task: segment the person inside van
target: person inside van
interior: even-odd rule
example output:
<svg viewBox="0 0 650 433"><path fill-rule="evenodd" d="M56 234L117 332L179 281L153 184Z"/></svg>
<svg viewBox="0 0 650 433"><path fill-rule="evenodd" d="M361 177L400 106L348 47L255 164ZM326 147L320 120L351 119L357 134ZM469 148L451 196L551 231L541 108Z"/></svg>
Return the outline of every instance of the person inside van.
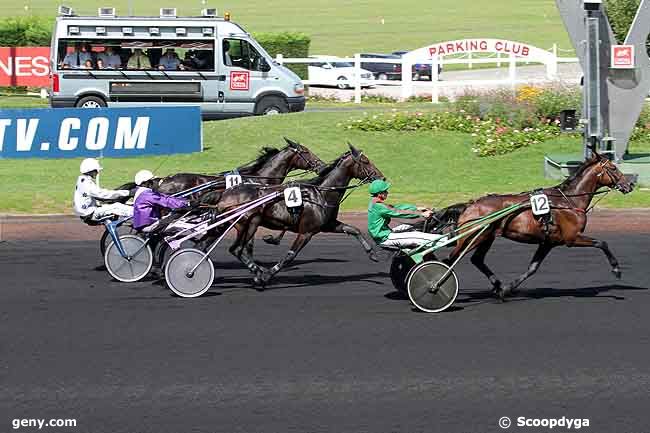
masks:
<svg viewBox="0 0 650 433"><path fill-rule="evenodd" d="M159 69L170 70L178 70L178 69L182 70L185 69L173 48L168 48L163 56L159 59Z"/></svg>
<svg viewBox="0 0 650 433"><path fill-rule="evenodd" d="M229 66L233 66L232 60L230 54L230 44L228 40L224 40L222 45L223 47L223 53L224 65Z"/></svg>
<svg viewBox="0 0 650 433"><path fill-rule="evenodd" d="M142 70L143 69L151 69L150 59L143 53L142 49L136 48L133 55L129 59L127 64L127 68L130 69Z"/></svg>
<svg viewBox="0 0 650 433"><path fill-rule="evenodd" d="M99 66L99 60L101 60L103 64L103 68L99 69L117 69L121 68L122 62L120 56L115 53L113 47L107 46L104 52L103 52L98 55L98 68Z"/></svg>
<svg viewBox="0 0 650 433"><path fill-rule="evenodd" d="M84 68L87 60L90 60L92 63L92 57L90 53L86 44L68 44L68 49L72 48L72 51L66 55L63 61L63 68L73 68L79 69Z"/></svg>
<svg viewBox="0 0 650 433"><path fill-rule="evenodd" d="M96 69L100 70L105 69L104 63L102 59L100 58L98 58L96 62L97 67Z"/></svg>
<svg viewBox="0 0 650 433"><path fill-rule="evenodd" d="M92 60L87 60L84 62L83 69L93 69L93 65Z"/></svg>

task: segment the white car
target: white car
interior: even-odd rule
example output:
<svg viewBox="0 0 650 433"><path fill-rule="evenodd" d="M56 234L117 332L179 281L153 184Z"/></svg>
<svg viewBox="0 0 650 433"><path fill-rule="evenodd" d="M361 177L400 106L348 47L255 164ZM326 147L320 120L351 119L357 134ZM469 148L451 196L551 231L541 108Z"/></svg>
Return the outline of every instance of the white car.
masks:
<svg viewBox="0 0 650 433"><path fill-rule="evenodd" d="M315 57L313 62L308 64L308 78L311 85L319 85L336 86L341 89L351 88L355 87L355 69L353 63L337 61L335 59L320 57ZM374 77L371 71L360 69L361 87L370 87L374 85Z"/></svg>

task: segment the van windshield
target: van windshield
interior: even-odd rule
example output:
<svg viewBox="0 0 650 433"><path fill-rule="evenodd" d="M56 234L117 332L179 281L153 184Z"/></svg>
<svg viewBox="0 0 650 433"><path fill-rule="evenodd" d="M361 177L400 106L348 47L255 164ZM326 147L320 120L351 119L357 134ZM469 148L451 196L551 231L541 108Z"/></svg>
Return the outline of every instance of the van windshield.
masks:
<svg viewBox="0 0 650 433"><path fill-rule="evenodd" d="M116 40L112 39L98 40L65 39L60 41L57 50L57 65L59 69L102 70L150 70L173 71L214 71L214 42L202 40L163 41L159 40Z"/></svg>

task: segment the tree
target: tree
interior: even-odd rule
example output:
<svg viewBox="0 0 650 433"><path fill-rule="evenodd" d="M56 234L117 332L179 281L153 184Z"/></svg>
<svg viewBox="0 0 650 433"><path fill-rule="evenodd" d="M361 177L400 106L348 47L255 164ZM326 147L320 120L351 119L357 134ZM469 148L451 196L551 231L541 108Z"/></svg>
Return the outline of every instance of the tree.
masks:
<svg viewBox="0 0 650 433"><path fill-rule="evenodd" d="M640 2L639 0L605 0L606 12L615 37L620 45L624 42L635 16L639 6Z"/></svg>

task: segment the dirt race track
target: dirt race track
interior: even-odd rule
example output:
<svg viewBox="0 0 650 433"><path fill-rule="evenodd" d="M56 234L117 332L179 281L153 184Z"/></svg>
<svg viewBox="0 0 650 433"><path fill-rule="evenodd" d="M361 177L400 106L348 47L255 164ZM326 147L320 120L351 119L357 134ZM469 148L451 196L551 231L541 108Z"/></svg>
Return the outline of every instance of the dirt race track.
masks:
<svg viewBox="0 0 650 433"><path fill-rule="evenodd" d="M70 217L4 220L0 248L0 356L3 374L0 396L0 431L37 432L33 429L11 430L12 418L76 418L77 428L40 431L157 433L204 432L410 432L476 433L506 431L498 427L499 417L510 416L513 432L575 431L565 428L517 427L517 417L590 419L586 432L647 433L650 425L650 292L648 211L602 211L593 215L588 233L607 241L622 264L623 280L615 280L599 250L557 248L518 296L503 304L491 299L485 279L464 259L458 270L462 291L454 307L443 314L419 314L392 289L387 273L389 262L370 263L352 238L319 235L267 291L257 292L250 287L250 275L222 248L213 255L218 278L206 296L196 299L178 299L157 280L124 285L111 280L102 265L97 246L98 233ZM499 240L486 260L505 281L524 271L535 248ZM287 248L256 244L260 261L269 263ZM362 215L346 218L361 225Z"/></svg>

